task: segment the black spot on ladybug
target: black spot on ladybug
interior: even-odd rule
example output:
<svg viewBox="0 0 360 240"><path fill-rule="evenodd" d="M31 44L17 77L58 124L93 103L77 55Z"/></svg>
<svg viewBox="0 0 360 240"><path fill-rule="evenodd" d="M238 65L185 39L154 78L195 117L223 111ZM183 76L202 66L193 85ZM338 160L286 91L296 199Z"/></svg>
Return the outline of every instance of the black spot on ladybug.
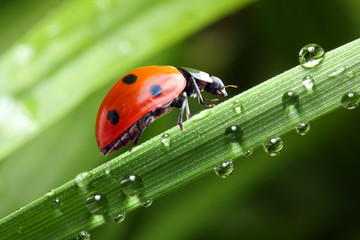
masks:
<svg viewBox="0 0 360 240"><path fill-rule="evenodd" d="M124 77L123 77L122 81L127 84L132 84L136 82L137 78L137 76L133 74L130 74L128 75Z"/></svg>
<svg viewBox="0 0 360 240"><path fill-rule="evenodd" d="M118 123L119 119L119 115L116 110L110 110L109 112L108 110L107 117L106 115L108 121L112 124L114 124L114 125Z"/></svg>
<svg viewBox="0 0 360 240"><path fill-rule="evenodd" d="M150 91L153 96L157 97L162 94L163 91L160 85L153 85L150 87Z"/></svg>

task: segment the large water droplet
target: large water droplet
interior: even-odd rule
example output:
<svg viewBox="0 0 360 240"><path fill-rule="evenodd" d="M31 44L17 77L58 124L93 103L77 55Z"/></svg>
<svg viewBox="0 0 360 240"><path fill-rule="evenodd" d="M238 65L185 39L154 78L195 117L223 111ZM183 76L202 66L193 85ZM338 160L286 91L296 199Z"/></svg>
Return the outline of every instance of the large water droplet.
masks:
<svg viewBox="0 0 360 240"><path fill-rule="evenodd" d="M233 108L235 112L235 113L240 114L242 112L243 108L243 107L240 101L238 100L237 99L234 103Z"/></svg>
<svg viewBox="0 0 360 240"><path fill-rule="evenodd" d="M108 206L108 201L107 197L103 194L99 193L97 193L89 196L86 201L86 205L89 212L94 215L100 215L104 214L107 210Z"/></svg>
<svg viewBox="0 0 360 240"><path fill-rule="evenodd" d="M114 222L119 223L120 223L124 221L126 216L125 213L122 213L118 215L113 218Z"/></svg>
<svg viewBox="0 0 360 240"><path fill-rule="evenodd" d="M145 201L142 206L145 207L150 207L152 205L153 201L152 199L149 199Z"/></svg>
<svg viewBox="0 0 360 240"><path fill-rule="evenodd" d="M170 148L171 136L168 134L166 133L162 135L161 140L161 141L165 148L169 149Z"/></svg>
<svg viewBox="0 0 360 240"><path fill-rule="evenodd" d="M302 122L298 124L295 128L297 132L301 135L305 135L309 132L310 128L310 124L307 122Z"/></svg>
<svg viewBox="0 0 360 240"><path fill-rule="evenodd" d="M282 151L283 147L283 142L281 138L279 137L273 137L275 138L271 138L264 143L263 144L264 150L271 156L275 156L279 154Z"/></svg>
<svg viewBox="0 0 360 240"><path fill-rule="evenodd" d="M313 90L314 86L315 86L315 82L312 76L308 75L306 75L303 79L302 83L304 87L308 90Z"/></svg>
<svg viewBox="0 0 360 240"><path fill-rule="evenodd" d="M226 139L230 142L239 142L243 139L242 138L243 133L241 127L237 125L231 125L225 129L225 135Z"/></svg>
<svg viewBox="0 0 360 240"><path fill-rule="evenodd" d="M214 168L215 173L222 178L226 178L230 176L232 173L234 169L234 167L232 161L225 161L227 162L223 162L216 166Z"/></svg>
<svg viewBox="0 0 360 240"><path fill-rule="evenodd" d="M306 45L300 50L299 55L299 61L301 66L305 68L313 68L318 65L319 65L322 60L324 59L325 53L324 49L320 46L316 44L310 44Z"/></svg>
<svg viewBox="0 0 360 240"><path fill-rule="evenodd" d="M346 94L341 98L341 105L346 109L352 109L356 108L359 104L360 100L360 95L356 92L350 92Z"/></svg>
<svg viewBox="0 0 360 240"><path fill-rule="evenodd" d="M77 234L76 240L90 240L91 238L90 232L89 234L87 231L82 231L78 236Z"/></svg>
<svg viewBox="0 0 360 240"><path fill-rule="evenodd" d="M334 70L336 71L334 71L327 76L331 77L335 77L339 75L340 74L345 71L346 68L344 67L340 67L336 69Z"/></svg>
<svg viewBox="0 0 360 240"><path fill-rule="evenodd" d="M139 175L135 174L130 174L126 176L125 176L121 182L121 186L124 193L128 196L136 196L143 192L143 187L144 187L142 178Z"/></svg>
<svg viewBox="0 0 360 240"><path fill-rule="evenodd" d="M287 91L289 92L285 92L282 97L282 101L284 106L287 107L291 106L295 106L297 105L299 101L299 97L295 91Z"/></svg>

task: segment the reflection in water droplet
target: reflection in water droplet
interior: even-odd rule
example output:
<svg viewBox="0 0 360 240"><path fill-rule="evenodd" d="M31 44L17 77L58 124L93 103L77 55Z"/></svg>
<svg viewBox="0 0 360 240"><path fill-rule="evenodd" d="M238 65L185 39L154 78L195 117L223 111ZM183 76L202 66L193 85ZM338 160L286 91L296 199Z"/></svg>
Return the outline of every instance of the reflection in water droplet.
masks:
<svg viewBox="0 0 360 240"><path fill-rule="evenodd" d="M309 132L310 128L310 124L307 122L302 122L298 124L295 128L297 132L301 135L305 135Z"/></svg>
<svg viewBox="0 0 360 240"><path fill-rule="evenodd" d="M250 156L253 152L252 149L250 149L248 150L244 153L245 158L246 157Z"/></svg>
<svg viewBox="0 0 360 240"><path fill-rule="evenodd" d="M325 52L322 47L316 44L310 44L306 45L300 50L299 55L299 61L301 66L305 68L313 68L318 65L319 65L322 60L324 59L325 53Z"/></svg>
<svg viewBox="0 0 360 240"><path fill-rule="evenodd" d="M287 91L289 92L285 92L282 97L282 101L284 106L287 107L291 106L295 106L297 105L299 101L299 97L296 92L292 91Z"/></svg>
<svg viewBox="0 0 360 240"><path fill-rule="evenodd" d="M283 143L282 139L278 137L274 137L266 141L263 145L265 152L266 152L271 156L275 156L279 154L282 151L283 147Z"/></svg>
<svg viewBox="0 0 360 240"><path fill-rule="evenodd" d="M142 178L139 175L135 174L130 174L126 176L125 176L121 182L121 186L124 193L128 196L136 196L143 192L143 187L144 187Z"/></svg>
<svg viewBox="0 0 360 240"><path fill-rule="evenodd" d="M216 166L214 168L215 173L222 178L226 178L230 176L232 173L234 169L234 167L232 161L226 161L228 162L223 162Z"/></svg>
<svg viewBox="0 0 360 240"><path fill-rule="evenodd" d="M235 113L239 114L241 113L243 108L242 105L239 100L236 100L233 106L233 108L235 112Z"/></svg>
<svg viewBox="0 0 360 240"><path fill-rule="evenodd" d="M225 129L225 135L226 139L230 142L240 142L242 138L243 133L241 127L237 125L231 125Z"/></svg>
<svg viewBox="0 0 360 240"><path fill-rule="evenodd" d="M145 207L150 207L153 202L153 200L151 199L149 199L145 201L142 206Z"/></svg>
<svg viewBox="0 0 360 240"><path fill-rule="evenodd" d="M360 100L360 95L356 92L350 92L346 94L341 98L341 105L346 109L352 109L356 108L359 104Z"/></svg>
<svg viewBox="0 0 360 240"><path fill-rule="evenodd" d="M311 77L313 76L307 75L303 78L303 79L302 83L306 89L311 90L314 88L315 83L313 78Z"/></svg>
<svg viewBox="0 0 360 240"><path fill-rule="evenodd" d="M170 144L171 138L169 134L166 133L162 135L161 139L162 145L163 143L164 147L169 149L170 148Z"/></svg>
<svg viewBox="0 0 360 240"><path fill-rule="evenodd" d="M345 67L340 67L338 68L327 76L331 77L335 77L339 75L340 74L345 71Z"/></svg>
<svg viewBox="0 0 360 240"><path fill-rule="evenodd" d="M100 215L106 212L108 207L108 201L105 195L104 195L100 193L96 193L98 194L93 194L88 197L86 201L86 205L89 212L94 215Z"/></svg>
<svg viewBox="0 0 360 240"><path fill-rule="evenodd" d="M121 213L123 214L120 214L116 216L113 218L114 222L119 223L123 222L124 221L126 216L125 213Z"/></svg>
<svg viewBox="0 0 360 240"><path fill-rule="evenodd" d="M86 232L87 231L82 231L76 238L76 240L90 240L91 238L91 237L90 233Z"/></svg>
<svg viewBox="0 0 360 240"><path fill-rule="evenodd" d="M355 72L353 71L348 71L346 74L347 77L349 78L353 78L355 76Z"/></svg>

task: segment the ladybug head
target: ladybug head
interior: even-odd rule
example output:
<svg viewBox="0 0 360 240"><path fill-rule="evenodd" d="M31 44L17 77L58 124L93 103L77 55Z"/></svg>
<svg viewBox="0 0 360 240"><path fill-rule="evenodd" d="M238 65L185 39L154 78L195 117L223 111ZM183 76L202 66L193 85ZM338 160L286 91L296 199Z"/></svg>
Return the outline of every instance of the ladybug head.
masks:
<svg viewBox="0 0 360 240"><path fill-rule="evenodd" d="M221 97L226 97L227 95L227 91L226 93L225 87L221 79L215 76L211 76L212 82L208 82L205 86L204 89L205 91L215 95L217 95Z"/></svg>

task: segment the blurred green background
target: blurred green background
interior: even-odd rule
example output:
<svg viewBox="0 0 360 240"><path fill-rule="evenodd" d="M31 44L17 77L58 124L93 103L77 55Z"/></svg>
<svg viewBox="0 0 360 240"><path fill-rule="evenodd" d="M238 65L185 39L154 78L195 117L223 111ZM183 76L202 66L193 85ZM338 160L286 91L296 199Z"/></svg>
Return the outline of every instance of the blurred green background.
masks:
<svg viewBox="0 0 360 240"><path fill-rule="evenodd" d="M92 239L317 239L360 239L359 174L360 165L358 147L360 131L358 120L360 116L359 109L349 111L341 109L311 123L311 130L305 137L292 132L282 137L286 146L278 157L270 157L259 148L249 157L234 162L235 169L231 177L223 180L211 173L153 202L150 208L141 208L127 215L125 221L120 224L110 223L91 232ZM307 43L317 43L328 51L358 38L360 31L360 2L356 0L341 0L331 1L319 0L287 1L283 0L263 1L258 0L227 10L186 32L186 36L179 36L166 42L160 42L158 47L143 56L129 62L116 75L106 74L102 80L106 82L83 96L80 100L74 100L74 107L68 111L64 111L53 121L45 124L38 133L27 136L23 144L18 146L0 162L0 219L7 215L75 177L78 173L89 170L120 154L124 149L105 158L100 155L95 141L94 128L97 111L104 96L117 79L133 68L145 65L162 65L187 66L203 70L222 79L228 84L237 84L239 89L229 89L230 97L298 65L298 50ZM0 1L0 53L6 58L7 51L29 31L55 10L61 9L66 0L42 1L11 1ZM178 111L174 111L154 122L145 132L141 140L143 142L175 125ZM24 78L25 87L15 91L0 89L1 97L11 95L28 105L26 91L31 88ZM160 7L172 1L150 1L146 4L137 6L137 1L118 1L137 9ZM190 100L190 107L193 115L205 108ZM0 105L0 125L6 123L4 105ZM204 0L202 4L204 13L209 7ZM139 15L138 21L147 21L146 16ZM70 58L61 60L62 64L72 62ZM177 28L181 33L183 27L179 21ZM68 91L72 92L83 85L79 85ZM82 66L84 71L89 71L89 66ZM52 54L53 60L56 64L57 56ZM111 70L117 66L108 66Z"/></svg>

